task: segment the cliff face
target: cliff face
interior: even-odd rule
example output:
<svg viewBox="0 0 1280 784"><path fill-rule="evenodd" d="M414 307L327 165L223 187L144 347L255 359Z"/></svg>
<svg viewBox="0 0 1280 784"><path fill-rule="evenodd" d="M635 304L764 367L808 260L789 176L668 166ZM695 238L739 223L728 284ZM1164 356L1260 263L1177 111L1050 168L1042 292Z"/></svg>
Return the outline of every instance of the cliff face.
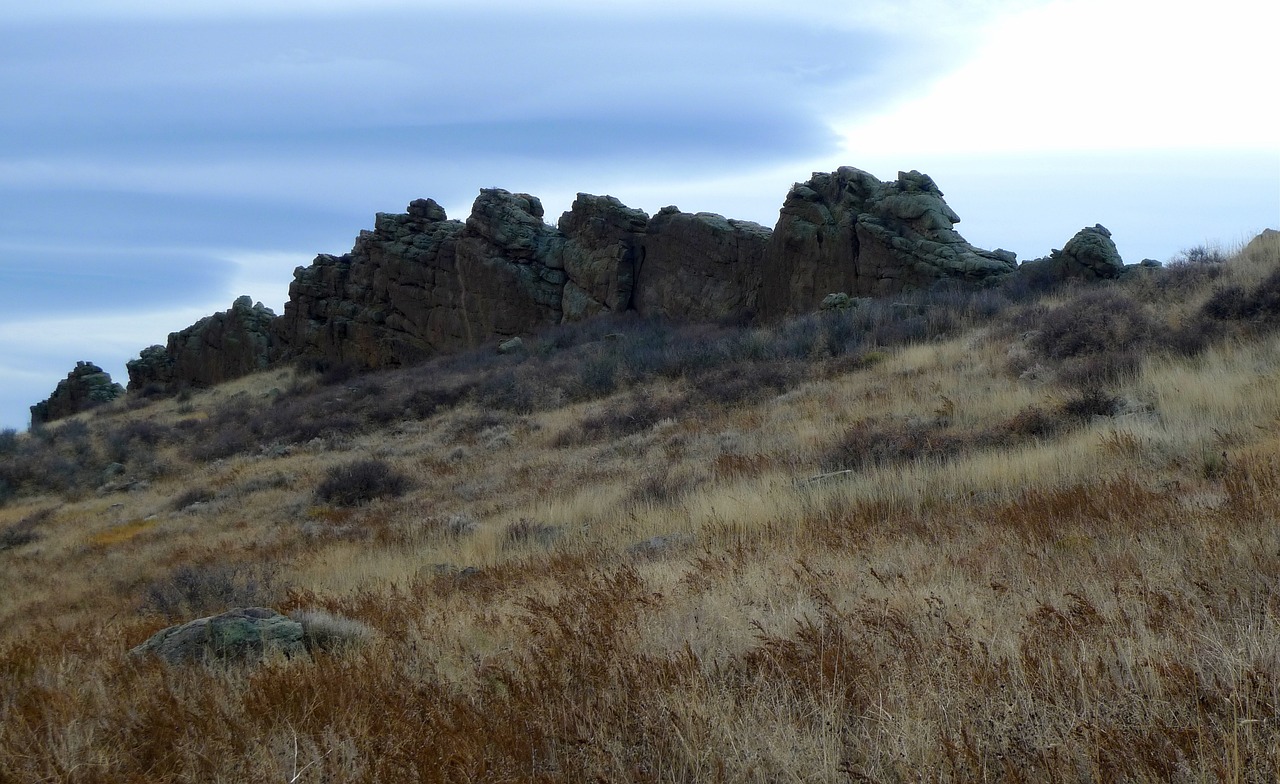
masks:
<svg viewBox="0 0 1280 784"><path fill-rule="evenodd" d="M130 392L151 389L160 392L175 392L182 388L210 386L268 368L275 351L270 327L276 316L271 310L245 296L237 299L230 309L202 319L186 329L170 334L166 346L155 345L143 350L138 358L127 363Z"/></svg>
<svg viewBox="0 0 1280 784"><path fill-rule="evenodd" d="M944 202L943 195L931 178L918 172L900 173L896 182L882 182L864 171L844 166L831 174L816 174L808 182L795 185L788 195L766 254L760 314L768 319L813 309L827 293L842 292L856 296L893 294L904 290L925 287L940 279L956 279L975 283L1013 273L1017 266L1014 254L1004 251L986 251L972 247L953 227L961 218Z"/></svg>
<svg viewBox="0 0 1280 784"><path fill-rule="evenodd" d="M1012 253L983 251L970 246L953 228L958 219L930 177L912 171L887 184L862 171L847 167L794 186L782 208L776 230L708 213L689 214L668 206L652 217L609 196L580 195L554 226L546 222L541 202L534 196L497 189L481 190L466 221L450 220L440 205L429 199L413 201L405 214L377 214L373 230L361 232L349 254L318 256L310 266L297 269L281 318L243 298L232 308L171 336L167 347L152 346L130 365L130 390L156 384L166 389L215 383L282 361L306 356L379 368L407 364L439 352L474 346L555 324L626 310L680 320L771 319L815 309L826 294L884 295L952 278L975 283L1012 273L1016 266Z"/></svg>
<svg viewBox="0 0 1280 784"><path fill-rule="evenodd" d="M581 194L554 227L545 222L542 203L531 195L490 188L480 193L466 222L451 221L433 200L414 201L404 215L378 214L373 232L362 232L351 252L341 257L320 255L310 267L297 269L284 314L271 329L281 347L280 357L317 356L374 367L409 363L440 351L472 346L546 326L616 311L632 310L684 320L716 319L755 311L761 279L761 267L770 232L761 226L706 213L693 215L668 207L652 218L612 197Z"/></svg>

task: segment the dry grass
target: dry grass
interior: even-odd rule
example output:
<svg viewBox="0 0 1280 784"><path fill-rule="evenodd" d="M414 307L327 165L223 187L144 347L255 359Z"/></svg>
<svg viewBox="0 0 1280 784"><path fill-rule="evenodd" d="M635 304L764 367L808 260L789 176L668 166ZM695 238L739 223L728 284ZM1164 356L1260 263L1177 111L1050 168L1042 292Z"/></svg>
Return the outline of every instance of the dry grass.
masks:
<svg viewBox="0 0 1280 784"><path fill-rule="evenodd" d="M415 400L388 374L333 387L278 372L143 408L110 407L87 420L96 444L122 423L145 420L176 434L224 418L228 400L245 411L246 447L214 460L197 459L181 438L130 440L124 479L149 483L100 496L91 486L60 494L32 485L0 509L0 618L0 782L15 781L1277 781L1280 769L1280 334L1246 323L1191 355L1154 346L1104 391L1124 401L1114 416L1079 418L1066 413L1078 387L1009 361L1024 345L1020 323L1045 305L1033 302L926 342L885 347L875 361L840 364L838 358L764 359L774 385L758 396L698 368L634 377L623 359L616 392L553 391L532 357L498 371L541 384L530 396L488 380L481 358L459 359L416 404L430 414L382 420L380 396ZM124 653L168 622L243 600L269 603L310 623L325 640L309 657L248 668L173 668ZM366 418L305 442L252 443L254 411L284 396L341 396ZM1176 324L1200 307L1214 285L1263 281L1280 257L1236 259L1146 314L1155 323ZM329 476L365 460L410 477L404 493L331 504L315 493ZM519 410L477 406L492 396L536 402ZM774 338L753 334L754 353ZM1068 291L1047 306L1071 305Z"/></svg>

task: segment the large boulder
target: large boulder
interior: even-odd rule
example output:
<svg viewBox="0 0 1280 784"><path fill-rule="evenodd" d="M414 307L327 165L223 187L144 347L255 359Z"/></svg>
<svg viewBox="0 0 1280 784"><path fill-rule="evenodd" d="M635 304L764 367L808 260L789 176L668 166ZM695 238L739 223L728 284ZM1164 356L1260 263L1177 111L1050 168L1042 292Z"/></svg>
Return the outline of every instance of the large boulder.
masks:
<svg viewBox="0 0 1280 784"><path fill-rule="evenodd" d="M273 338L271 326L276 317L270 309L243 295L227 310L202 319L187 328L169 335L167 347L153 346L143 350L138 358L127 363L130 391L154 390L172 393L184 387L207 387L265 369L269 366L273 353Z"/></svg>
<svg viewBox="0 0 1280 784"><path fill-rule="evenodd" d="M303 624L268 608L254 607L234 609L218 615L198 619L163 629L130 651L134 656L155 655L172 664L195 663L206 661L241 662L257 661L275 652L291 658L306 653Z"/></svg>
<svg viewBox="0 0 1280 784"><path fill-rule="evenodd" d="M1082 229L1071 238L1062 249L1053 249L1049 256L1027 261L1016 270L1020 276L1046 283L1053 283L1069 280L1094 280L1119 278L1125 271L1125 266L1108 229L1099 224Z"/></svg>
<svg viewBox="0 0 1280 784"><path fill-rule="evenodd" d="M643 260L637 277L634 306L639 313L689 321L752 317L757 309L765 254L772 232L756 223L729 219L714 213L685 213L672 206L662 210L649 222L644 242Z"/></svg>
<svg viewBox="0 0 1280 784"><path fill-rule="evenodd" d="M814 309L829 292L846 292L854 296L883 296L930 285L944 278L978 284L1010 274L1016 267L1015 255L1004 250L988 251L972 247L953 227L961 219L946 203L934 180L916 171L900 172L896 181L882 182L866 171L845 166L832 173L815 173L809 181L794 185L787 197L766 253L760 302L762 316L773 319Z"/></svg>
<svg viewBox="0 0 1280 784"><path fill-rule="evenodd" d="M1280 255L1280 231L1268 228L1263 230L1248 243L1241 252L1242 257L1249 258Z"/></svg>
<svg viewBox="0 0 1280 784"><path fill-rule="evenodd" d="M113 382L109 374L93 363L80 361L67 377L58 383L49 398L30 407L32 425L44 424L79 413L115 399L125 393L125 388Z"/></svg>

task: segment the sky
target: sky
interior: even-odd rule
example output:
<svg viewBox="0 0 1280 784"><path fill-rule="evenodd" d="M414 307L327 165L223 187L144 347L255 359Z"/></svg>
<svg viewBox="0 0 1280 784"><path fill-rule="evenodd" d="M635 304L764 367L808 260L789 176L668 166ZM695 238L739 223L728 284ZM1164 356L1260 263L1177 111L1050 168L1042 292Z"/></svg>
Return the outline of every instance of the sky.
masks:
<svg viewBox="0 0 1280 784"><path fill-rule="evenodd" d="M1085 226L1107 225L1126 260L1167 259L1199 244L1230 249L1280 221L1280 126L1273 44L1280 4L1241 0L1191 4L1132 0L708 0L545 0L541 3L471 0L192 0L43 0L0 16L0 427L24 429L31 405L46 397L79 359L95 362L126 384L125 361L246 293L281 313L293 271L320 253L344 253L377 212L401 212L412 198L434 197L453 218L465 218L480 188L499 187L540 196L552 222L580 192L611 194L651 213L669 204L774 225L790 184L850 164L888 180L911 168L931 174L962 221L958 230L977 247L1012 249L1024 260L1045 255Z"/></svg>

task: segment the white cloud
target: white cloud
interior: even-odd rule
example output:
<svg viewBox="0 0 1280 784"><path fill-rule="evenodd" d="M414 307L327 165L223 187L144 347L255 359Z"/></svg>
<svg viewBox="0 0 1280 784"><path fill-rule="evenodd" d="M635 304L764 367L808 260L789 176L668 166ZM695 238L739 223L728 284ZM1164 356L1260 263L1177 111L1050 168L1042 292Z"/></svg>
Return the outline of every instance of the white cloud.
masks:
<svg viewBox="0 0 1280 784"><path fill-rule="evenodd" d="M278 315L283 315L283 307L288 298L288 291L295 267L311 265L315 254L259 251L245 251L227 251L216 254L229 259L237 267L229 286L234 296L247 295L265 305ZM223 310L232 303L229 299Z"/></svg>
<svg viewBox="0 0 1280 784"><path fill-rule="evenodd" d="M1275 150L1280 144L1276 131L1280 110L1271 96L1275 82L1274 31L1280 24L1280 5L1242 0L1222 0L1203 4L1152 2L1148 0L1059 0L994 21L983 33L983 43L972 61L935 82L928 90L869 119L849 119L840 124L851 156L863 150L938 153L1183 149Z"/></svg>
<svg viewBox="0 0 1280 784"><path fill-rule="evenodd" d="M127 384L126 361L137 356L142 348L165 341L169 332L184 328L219 308L204 306L83 318L69 317L0 322L0 376L5 380L0 394L0 428L24 429L29 421L28 407L48 397L58 382L75 367L76 361L90 361L102 367L119 383Z"/></svg>

